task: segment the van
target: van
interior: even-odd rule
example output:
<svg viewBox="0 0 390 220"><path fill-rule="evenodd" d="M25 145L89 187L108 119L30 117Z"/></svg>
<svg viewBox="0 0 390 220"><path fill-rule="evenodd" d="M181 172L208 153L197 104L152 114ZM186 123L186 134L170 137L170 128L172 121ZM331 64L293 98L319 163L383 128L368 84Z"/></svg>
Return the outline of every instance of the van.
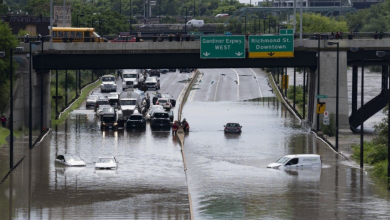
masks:
<svg viewBox="0 0 390 220"><path fill-rule="evenodd" d="M304 168L321 168L322 164L321 158L320 155L312 154L298 154L294 155L287 155L279 159L277 162L269 164L266 168L272 168L276 169L280 168L283 169Z"/></svg>
<svg viewBox="0 0 390 220"><path fill-rule="evenodd" d="M228 14L218 14L214 17L217 18L223 17L227 17L230 15Z"/></svg>
<svg viewBox="0 0 390 220"><path fill-rule="evenodd" d="M186 25L190 25L194 27L202 27L204 24L204 20L197 20L193 19L189 21L186 23Z"/></svg>

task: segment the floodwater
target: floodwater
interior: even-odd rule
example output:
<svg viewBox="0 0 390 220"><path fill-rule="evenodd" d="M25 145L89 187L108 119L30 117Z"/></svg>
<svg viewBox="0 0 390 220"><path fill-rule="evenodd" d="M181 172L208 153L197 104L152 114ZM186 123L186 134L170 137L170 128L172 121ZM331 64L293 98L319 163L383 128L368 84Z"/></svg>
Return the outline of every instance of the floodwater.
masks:
<svg viewBox="0 0 390 220"><path fill-rule="evenodd" d="M254 97L258 94L269 94L265 75L245 69L236 69L237 72L230 70L205 70L203 78L185 106L184 113L191 127L190 133L186 135L183 161L182 152L177 139L167 130L151 130L149 126L143 131L99 131L99 121L92 111L82 108L72 113L65 123L53 129L52 133L30 152L24 160L0 186L0 219L190 219L191 206L196 220L211 219L390 219L390 195L384 185L377 182L365 171L361 171L356 163L349 161L338 155L308 132L300 127L299 120L292 116L274 97L257 99L253 101L237 101L247 97ZM267 169L267 165L285 154L312 153L321 155L324 167L319 170L294 170L290 171ZM161 83L165 91L178 98L184 85L181 81L187 79L189 75L175 72L161 77ZM85 168L55 166L54 160L58 154L78 154L88 164ZM100 155L114 155L119 162L117 170L94 170L94 163ZM222 126L228 122L239 122L243 127L243 134L224 134ZM0 158L1 170L6 169L8 159L7 148L2 148ZM366 76L366 85L379 84L377 73ZM367 97L376 93L377 86L365 91ZM240 84L233 82L239 76ZM188 166L186 171L183 162ZM258 77L248 77L252 74Z"/></svg>
<svg viewBox="0 0 390 220"><path fill-rule="evenodd" d="M365 171L361 171L356 163L348 161L336 154L327 146L299 126L299 120L295 118L279 103L271 100L261 102L191 102L185 105L184 111L191 127L191 132L186 136L184 152L186 158L189 192L191 196L195 219L339 219L390 219L390 195L383 185L375 184ZM267 165L278 160L282 156L290 154L302 154L312 153L321 155L323 168L319 170L308 169L287 171L282 170L266 169ZM223 127L228 122L237 122L242 124L242 134L224 134Z"/></svg>

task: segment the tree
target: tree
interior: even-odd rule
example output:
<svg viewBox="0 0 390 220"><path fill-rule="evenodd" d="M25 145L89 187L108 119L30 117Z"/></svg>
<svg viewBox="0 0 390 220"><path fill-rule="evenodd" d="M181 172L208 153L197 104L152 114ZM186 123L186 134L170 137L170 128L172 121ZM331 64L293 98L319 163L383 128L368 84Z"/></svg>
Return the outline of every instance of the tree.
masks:
<svg viewBox="0 0 390 220"><path fill-rule="evenodd" d="M302 29L303 33L327 32L336 32L340 31L344 32L348 32L348 28L347 23L343 21L339 21L334 18L320 15L321 14L311 13L303 13ZM296 27L296 32L299 33L300 28L300 24L298 21ZM300 19L300 15L298 13L297 15L297 21L301 20ZM287 28L293 28L293 24L289 24Z"/></svg>
<svg viewBox="0 0 390 220"><path fill-rule="evenodd" d="M18 42L16 38L12 35L12 31L8 25L8 23L3 23L5 22L0 21L0 46L1 50L5 52L6 56L4 58L0 59L0 78L3 80L0 80L0 112L4 112L6 106L7 106L9 98L9 87L10 83L9 79L10 67L10 50L11 48L15 48L18 44ZM13 67L12 74L14 74L16 69L17 63L13 61ZM13 77L14 79L17 77Z"/></svg>

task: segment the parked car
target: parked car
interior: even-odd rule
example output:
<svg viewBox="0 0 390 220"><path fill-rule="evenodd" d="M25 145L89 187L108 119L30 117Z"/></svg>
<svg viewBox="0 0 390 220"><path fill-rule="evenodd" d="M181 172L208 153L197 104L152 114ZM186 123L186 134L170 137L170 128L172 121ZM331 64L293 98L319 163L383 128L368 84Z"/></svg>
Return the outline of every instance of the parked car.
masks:
<svg viewBox="0 0 390 220"><path fill-rule="evenodd" d="M95 163L95 169L115 169L119 166L117 164L119 163L114 156L99 156Z"/></svg>
<svg viewBox="0 0 390 220"><path fill-rule="evenodd" d="M170 100L166 98L159 98L156 103L156 105L160 105L163 106L164 109L169 110L173 107L172 106Z"/></svg>
<svg viewBox="0 0 390 220"><path fill-rule="evenodd" d="M153 115L154 111L158 110L162 110L163 112L164 108L160 105L152 105L149 109L147 113L146 114L146 119L149 120L150 120L152 115Z"/></svg>
<svg viewBox="0 0 390 220"><path fill-rule="evenodd" d="M187 73L191 73L191 69L189 68L181 68L183 69L179 69L180 73L184 72Z"/></svg>
<svg viewBox="0 0 390 220"><path fill-rule="evenodd" d="M94 109L95 113L96 112L100 105L110 105L108 99L104 97L100 97L96 102Z"/></svg>
<svg viewBox="0 0 390 220"><path fill-rule="evenodd" d="M141 114L132 114L129 118L126 123L126 128L130 129L133 128L140 128L142 129L146 127L146 121L145 117Z"/></svg>
<svg viewBox="0 0 390 220"><path fill-rule="evenodd" d="M155 76L160 77L160 70L158 69L151 69L149 72L149 76Z"/></svg>
<svg viewBox="0 0 390 220"><path fill-rule="evenodd" d="M62 155L58 155L55 160L55 163L61 165L70 166L85 167L86 165L86 164L79 156L75 155L68 154L64 154Z"/></svg>
<svg viewBox="0 0 390 220"><path fill-rule="evenodd" d="M167 74L165 73L169 72L169 69L160 69L160 71L159 69L160 73Z"/></svg>
<svg viewBox="0 0 390 220"><path fill-rule="evenodd" d="M160 89L159 83L159 79L158 81L157 77L147 77L145 81L145 83L148 89L150 88L154 88L156 90Z"/></svg>
<svg viewBox="0 0 390 220"><path fill-rule="evenodd" d="M312 168L317 169L322 167L322 163L320 155L314 154L299 154L295 155L287 155L279 159L276 163L272 163L267 166L267 168L271 168L278 169L276 168L290 169L295 168L293 169L302 168Z"/></svg>
<svg viewBox="0 0 390 220"><path fill-rule="evenodd" d="M115 39L110 41L111 42L136 42L136 38L134 37L121 36L116 38Z"/></svg>
<svg viewBox="0 0 390 220"><path fill-rule="evenodd" d="M156 92L154 95L153 99L152 100L153 105L155 105L155 104L157 101L157 99L162 98L168 98L170 101L172 105L172 107L175 107L176 103L176 100L168 93L164 93Z"/></svg>
<svg viewBox="0 0 390 220"><path fill-rule="evenodd" d="M96 101L99 97L99 95L90 95L87 97L86 104L86 108L92 107L93 109L94 105L95 107Z"/></svg>
<svg viewBox="0 0 390 220"><path fill-rule="evenodd" d="M241 131L242 125L241 127L239 123L226 123L228 124L224 125L225 129L224 130L225 133L241 133L242 129Z"/></svg>
<svg viewBox="0 0 390 220"><path fill-rule="evenodd" d="M103 115L104 108L108 108L109 109L113 107L110 105L99 105L98 110L97 108L96 115L99 117L101 117L102 113Z"/></svg>

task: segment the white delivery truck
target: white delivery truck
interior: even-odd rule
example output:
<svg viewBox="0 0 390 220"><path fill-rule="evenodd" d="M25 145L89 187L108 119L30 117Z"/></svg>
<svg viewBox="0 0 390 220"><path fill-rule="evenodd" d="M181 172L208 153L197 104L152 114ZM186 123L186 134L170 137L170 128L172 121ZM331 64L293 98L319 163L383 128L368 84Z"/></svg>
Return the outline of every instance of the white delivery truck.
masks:
<svg viewBox="0 0 390 220"><path fill-rule="evenodd" d="M283 169L290 169L305 168L309 168L318 169L322 167L322 163L320 155L314 154L298 154L294 155L287 155L281 158L276 162L268 165L267 168L271 168L278 169L278 168Z"/></svg>
<svg viewBox="0 0 390 220"><path fill-rule="evenodd" d="M122 87L123 91L128 88L138 88L139 82L142 81L143 81L142 69L124 69L122 72Z"/></svg>
<svg viewBox="0 0 390 220"><path fill-rule="evenodd" d="M204 20L197 20L193 19L189 21L186 23L187 26L200 27L204 26Z"/></svg>

